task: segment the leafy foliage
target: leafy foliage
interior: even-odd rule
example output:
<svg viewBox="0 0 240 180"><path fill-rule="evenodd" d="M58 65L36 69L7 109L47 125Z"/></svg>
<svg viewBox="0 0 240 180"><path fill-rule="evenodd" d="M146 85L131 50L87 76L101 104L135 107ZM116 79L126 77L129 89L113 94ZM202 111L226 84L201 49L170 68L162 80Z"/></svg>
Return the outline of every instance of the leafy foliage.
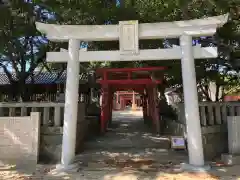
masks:
<svg viewBox="0 0 240 180"><path fill-rule="evenodd" d="M33 75L34 70L38 67L41 66L49 70L49 68L45 62L46 51L55 45L52 43L48 44L46 39L36 30L35 23L37 21L47 19L48 13L43 9L31 3L29 3L23 0L17 1L8 1L11 3L6 3L0 6L1 12L0 31L0 35L1 39L0 44L0 66L8 78L13 87L11 88L12 92L8 92L12 95L12 99L21 96L23 101L28 99L27 90L25 86L25 81L28 77ZM15 75L12 73L15 72Z"/></svg>

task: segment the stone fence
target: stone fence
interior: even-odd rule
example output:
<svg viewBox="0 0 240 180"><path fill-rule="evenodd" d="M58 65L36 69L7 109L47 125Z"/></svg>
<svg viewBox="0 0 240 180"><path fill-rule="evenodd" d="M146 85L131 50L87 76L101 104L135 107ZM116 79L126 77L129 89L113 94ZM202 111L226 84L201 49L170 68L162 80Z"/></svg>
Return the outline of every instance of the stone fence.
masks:
<svg viewBox="0 0 240 180"><path fill-rule="evenodd" d="M30 112L40 112L40 138L39 157L40 161L51 162L59 161L61 156L62 141L63 129L64 107L64 103L42 102L17 103L0 103L0 117L15 117L30 116ZM87 108L84 103L79 103L78 112L77 133L76 150L76 154L83 150L83 142L89 132L93 131L97 131L97 125L93 126L89 125L98 123L98 116L87 116ZM89 127L94 127L95 129L93 130Z"/></svg>
<svg viewBox="0 0 240 180"><path fill-rule="evenodd" d="M228 150L227 124L227 116L240 116L240 102L200 102L199 105L200 115L200 119L202 130L202 134L204 151L205 159L210 160L221 155L221 153L227 152ZM177 120L165 120L165 131L164 129L165 134L174 135L182 135L186 137L186 128L184 108L184 104L180 103L177 107L176 111L178 116Z"/></svg>
<svg viewBox="0 0 240 180"><path fill-rule="evenodd" d="M201 102L199 103L200 121L202 126L205 127L217 125L226 124L227 120L227 116L239 116L240 114L240 102ZM185 124L186 119L185 121L184 105L185 104L181 103L177 105L177 107L178 121L184 124Z"/></svg>
<svg viewBox="0 0 240 180"><path fill-rule="evenodd" d="M64 103L41 102L40 103L36 102L35 102L31 102L27 103L0 103L0 116L11 116L9 117L18 116L25 116L30 114L30 112L39 112L41 113L40 124L46 126L50 126L61 127L63 124Z"/></svg>

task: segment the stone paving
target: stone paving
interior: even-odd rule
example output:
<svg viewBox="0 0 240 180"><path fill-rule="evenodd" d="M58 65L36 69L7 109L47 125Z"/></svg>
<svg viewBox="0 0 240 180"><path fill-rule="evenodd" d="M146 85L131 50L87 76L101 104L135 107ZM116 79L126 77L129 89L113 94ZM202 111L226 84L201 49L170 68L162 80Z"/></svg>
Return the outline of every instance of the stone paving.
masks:
<svg viewBox="0 0 240 180"><path fill-rule="evenodd" d="M168 180L209 179L207 180L224 179L228 180L240 178L240 166L228 167L218 166L212 163L213 167L211 171L207 173L193 173L181 172L179 164L182 162L187 162L187 153L183 151L174 151L170 150L169 141L167 137L160 137L151 133L151 129L143 125L142 115L141 112L135 112L128 111L124 112L113 112L113 125L105 135L94 140L87 142L85 146L86 150L81 154L76 157L75 162L77 167L67 172L60 172L55 169L55 165L38 165L37 170L36 171L16 170L10 168L0 164L0 179L6 180L4 179L23 180L27 179L42 180L59 180L63 179L82 180L94 180L96 179L103 180Z"/></svg>

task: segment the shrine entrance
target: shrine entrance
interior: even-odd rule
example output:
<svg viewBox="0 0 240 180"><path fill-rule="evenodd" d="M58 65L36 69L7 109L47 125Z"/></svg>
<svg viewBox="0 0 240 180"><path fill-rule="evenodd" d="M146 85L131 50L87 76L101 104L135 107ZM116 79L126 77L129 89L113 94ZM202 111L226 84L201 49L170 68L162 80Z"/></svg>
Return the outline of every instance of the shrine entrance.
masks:
<svg viewBox="0 0 240 180"><path fill-rule="evenodd" d="M96 74L99 78L97 82L101 84L102 88L101 107L101 131L102 133L106 132L108 126L111 122L112 116L113 104L114 94L115 92L131 90L137 93L141 96L142 107L143 117L144 121L151 121L153 126L156 133L160 133L159 115L157 91L157 85L161 84L162 79L153 78L154 72L163 70L165 67L146 67L144 68L114 68L116 69L107 68L97 69ZM136 100L135 93L133 93L131 107L132 105L132 110L136 110ZM117 97L117 104L121 97Z"/></svg>
<svg viewBox="0 0 240 180"><path fill-rule="evenodd" d="M134 61L165 60L181 60L181 65L183 82L185 113L187 132L188 148L189 164L194 167L204 167L204 163L203 147L200 120L196 82L195 68L194 59L216 58L218 56L217 47L209 47L193 46L192 41L194 37L211 36L215 33L217 28L222 26L228 21L228 14L218 16L192 20L171 22L153 23L148 23L138 24L138 21L122 21L117 25L60 25L36 23L37 29L46 34L47 38L52 41L64 41L69 43L68 50L61 52L47 52L47 62L58 62L60 63L67 62L67 79L66 84L64 122L63 131L62 154L61 164L65 169L72 163L75 157L76 134L79 78L79 63L83 62L98 61ZM80 51L80 41L112 41L119 40L120 47L119 51ZM179 38L180 46L175 46L163 49L159 48L155 49L139 49L139 39L166 39L168 38ZM103 119L106 124L108 115L104 115ZM128 84L131 84L132 80L128 79ZM112 80L108 80L107 84L111 84ZM101 130L104 130L106 125L104 124Z"/></svg>

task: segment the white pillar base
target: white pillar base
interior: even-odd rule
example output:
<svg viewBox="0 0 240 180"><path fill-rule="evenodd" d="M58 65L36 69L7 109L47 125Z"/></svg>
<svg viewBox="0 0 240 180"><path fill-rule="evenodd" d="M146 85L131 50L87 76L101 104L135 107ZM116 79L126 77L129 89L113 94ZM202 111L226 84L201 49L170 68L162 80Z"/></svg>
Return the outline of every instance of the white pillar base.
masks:
<svg viewBox="0 0 240 180"><path fill-rule="evenodd" d="M53 170L52 173L56 173L67 172L78 172L78 171L80 168L79 164L75 163L73 164L68 165L58 164L56 165L56 169Z"/></svg>
<svg viewBox="0 0 240 180"><path fill-rule="evenodd" d="M193 172L206 172L210 170L211 170L211 166L209 165L200 166L196 166L189 164L185 163L181 163L180 168L182 171Z"/></svg>
<svg viewBox="0 0 240 180"><path fill-rule="evenodd" d="M240 165L240 155L238 154L232 154L224 153L226 154L222 154L221 157L221 161L226 165Z"/></svg>

